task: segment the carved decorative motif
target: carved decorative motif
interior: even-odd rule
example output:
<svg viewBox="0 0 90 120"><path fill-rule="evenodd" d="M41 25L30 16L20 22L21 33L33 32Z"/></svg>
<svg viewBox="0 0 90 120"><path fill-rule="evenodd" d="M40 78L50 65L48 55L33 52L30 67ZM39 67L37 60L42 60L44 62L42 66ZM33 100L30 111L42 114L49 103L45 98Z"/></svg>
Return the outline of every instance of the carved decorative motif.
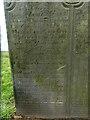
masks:
<svg viewBox="0 0 90 120"><path fill-rule="evenodd" d="M16 2L15 2L9 1L11 2L5 2L4 7L5 5L5 9L9 11L13 10L16 4Z"/></svg>
<svg viewBox="0 0 90 120"><path fill-rule="evenodd" d="M78 8L82 6L83 4L83 2L62 2L63 6L66 8L70 8L70 6L73 6L74 8Z"/></svg>

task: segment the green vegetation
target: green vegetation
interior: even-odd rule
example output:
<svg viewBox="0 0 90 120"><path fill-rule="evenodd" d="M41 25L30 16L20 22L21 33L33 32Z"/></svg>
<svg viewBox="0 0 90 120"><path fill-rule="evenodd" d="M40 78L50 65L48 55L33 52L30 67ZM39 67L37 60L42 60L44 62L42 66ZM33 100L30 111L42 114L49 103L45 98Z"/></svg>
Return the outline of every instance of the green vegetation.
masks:
<svg viewBox="0 0 90 120"><path fill-rule="evenodd" d="M10 118L10 116L12 113L13 115L15 111L14 98L13 90L12 81L11 73L10 66L9 57L9 53L7 52L3 52L1 53L2 59L2 93L1 97L2 101L2 118Z"/></svg>

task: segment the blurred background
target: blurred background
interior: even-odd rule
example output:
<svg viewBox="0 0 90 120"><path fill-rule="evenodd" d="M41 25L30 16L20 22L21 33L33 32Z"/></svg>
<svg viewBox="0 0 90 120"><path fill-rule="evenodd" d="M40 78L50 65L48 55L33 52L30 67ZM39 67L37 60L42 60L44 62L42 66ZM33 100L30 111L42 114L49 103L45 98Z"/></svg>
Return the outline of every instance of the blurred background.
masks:
<svg viewBox="0 0 90 120"><path fill-rule="evenodd" d="M3 0L0 0L0 19L1 33L1 51L8 51L7 37L6 29L5 18L4 9Z"/></svg>

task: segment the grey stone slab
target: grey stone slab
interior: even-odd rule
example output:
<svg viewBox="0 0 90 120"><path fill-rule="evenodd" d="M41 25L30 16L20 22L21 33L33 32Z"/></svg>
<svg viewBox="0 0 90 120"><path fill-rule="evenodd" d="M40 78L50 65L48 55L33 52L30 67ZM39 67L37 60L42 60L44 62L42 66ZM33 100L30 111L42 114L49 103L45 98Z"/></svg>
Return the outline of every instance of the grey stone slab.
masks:
<svg viewBox="0 0 90 120"><path fill-rule="evenodd" d="M88 3L77 3L72 4L68 3L32 3L28 2L20 3L13 3L5 3L6 21L7 26L8 38L9 47L11 63L13 79L14 92L15 94L15 99L17 114L21 114L27 116L31 116L43 118L50 118L73 117L88 117Z"/></svg>

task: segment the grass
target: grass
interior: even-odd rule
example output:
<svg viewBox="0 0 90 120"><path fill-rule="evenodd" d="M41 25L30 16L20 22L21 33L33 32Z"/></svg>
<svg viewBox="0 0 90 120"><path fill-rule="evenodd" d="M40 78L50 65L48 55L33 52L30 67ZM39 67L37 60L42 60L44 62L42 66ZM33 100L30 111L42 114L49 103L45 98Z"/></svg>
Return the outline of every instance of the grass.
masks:
<svg viewBox="0 0 90 120"><path fill-rule="evenodd" d="M1 84L2 88L1 93L2 91L1 98L2 102L1 106L1 110L2 118L10 118L10 115L14 114L15 110L14 99L13 87L12 82L11 71L10 67L9 54L8 52L2 52L1 55L2 63L1 61L2 65L1 63L1 68L2 72L1 73L2 79L2 83Z"/></svg>

